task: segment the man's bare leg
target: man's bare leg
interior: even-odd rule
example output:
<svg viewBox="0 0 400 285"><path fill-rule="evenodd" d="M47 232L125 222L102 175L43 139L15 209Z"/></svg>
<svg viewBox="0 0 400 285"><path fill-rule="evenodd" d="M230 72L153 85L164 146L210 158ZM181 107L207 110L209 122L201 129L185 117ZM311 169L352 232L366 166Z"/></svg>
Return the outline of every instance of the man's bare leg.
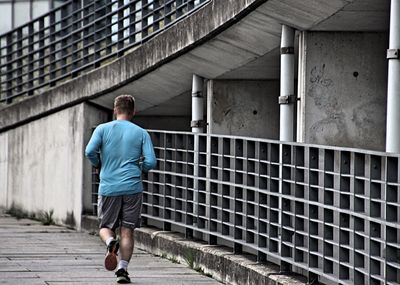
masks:
<svg viewBox="0 0 400 285"><path fill-rule="evenodd" d="M102 241L105 243L111 238L115 238L115 234L111 229L105 228L101 228L99 232L99 235Z"/></svg>
<svg viewBox="0 0 400 285"><path fill-rule="evenodd" d="M130 228L124 227L122 226L120 229L120 260L122 260L128 262L130 261L133 251L134 245L134 241L133 236L134 230Z"/></svg>

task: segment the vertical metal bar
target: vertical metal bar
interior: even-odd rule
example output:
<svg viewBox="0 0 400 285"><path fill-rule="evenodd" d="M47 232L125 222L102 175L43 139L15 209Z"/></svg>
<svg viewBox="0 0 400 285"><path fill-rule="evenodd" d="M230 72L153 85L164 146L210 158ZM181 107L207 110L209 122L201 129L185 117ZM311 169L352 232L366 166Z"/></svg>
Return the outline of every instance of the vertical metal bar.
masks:
<svg viewBox="0 0 400 285"><path fill-rule="evenodd" d="M28 95L33 95L33 90L34 84L33 86L34 75L32 70L34 69L33 60L34 62L34 48L33 44L34 38L33 33L34 35L34 23L30 23L28 28L29 32L28 45L28 68L27 66L28 78L27 87L28 91Z"/></svg>
<svg viewBox="0 0 400 285"><path fill-rule="evenodd" d="M134 44L136 41L136 23L135 25L136 19L136 2L131 2L130 6L129 7L130 11L129 12L130 16L129 17L129 36L130 34L129 40L129 44Z"/></svg>
<svg viewBox="0 0 400 285"><path fill-rule="evenodd" d="M118 41L117 48L120 56L121 54L122 56L123 52L119 52L124 49L124 42L123 37L124 39L123 24L123 20L122 20L124 15L123 10L119 10L117 14L118 36ZM116 3L118 3L117 8L118 9L124 5L124 0L120 0Z"/></svg>
<svg viewBox="0 0 400 285"><path fill-rule="evenodd" d="M400 153L400 123L399 125L400 117L400 0L391 0L390 27L390 35L388 55L388 87L387 110L386 148L386 152Z"/></svg>
<svg viewBox="0 0 400 285"><path fill-rule="evenodd" d="M281 88L279 100L280 108L280 141L294 141L294 110L295 112L294 103L296 102L294 92L294 48L295 30L288 26L284 25L282 26L281 45L281 73L280 84ZM282 256L282 231L283 233L282 224L282 198L283 168L283 146L281 143L279 146L279 223L281 226L279 236L280 243L279 244L279 251ZM281 261L281 270L284 271L290 270L290 266L285 262Z"/></svg>
<svg viewBox="0 0 400 285"><path fill-rule="evenodd" d="M63 39L61 42L61 51L60 55L62 59L61 59L59 63L61 70L61 74L66 74L69 70L69 72L73 71L69 68L68 70L67 64L68 60L67 61L67 56L69 57L73 52L71 47L68 48L66 47L69 43L68 39ZM71 23L72 23L72 18L67 18L69 19L63 20L61 21L60 25L60 29L61 29L59 34L61 38L62 38L66 36L70 36L72 32L72 30L70 34L69 29L72 29L66 27ZM73 13L73 3L69 3L68 5L63 7L61 10L61 19L63 19ZM68 51L70 50L71 52Z"/></svg>
<svg viewBox="0 0 400 285"><path fill-rule="evenodd" d="M39 55L38 53L39 58L38 65L39 69L38 74L38 80L37 84L40 85L44 82L44 74L45 70L43 67L43 66L45 63L45 58L44 60L45 53L44 51L45 47L45 43L44 36L45 38L44 23L44 19L46 18L43 18L39 20L39 31L38 36L40 40L39 43Z"/></svg>
<svg viewBox="0 0 400 285"><path fill-rule="evenodd" d="M6 76L7 84L6 99L6 103L11 103L12 89L12 85L13 85L11 80L13 71L12 73L13 67L12 69L12 64L7 64L7 78ZM12 45L11 45L13 37L13 32L12 32L8 34L7 35L7 60L8 62L12 61L13 56L12 55Z"/></svg>
<svg viewBox="0 0 400 285"><path fill-rule="evenodd" d="M194 134L194 190L196 191L194 197L194 211L197 215L197 219L196 224L199 220L198 213L198 206L199 200L198 196L199 184L199 154L200 146L199 137L198 133L202 133L203 129L200 125L203 119L203 93L202 95L203 79L199 76L194 74L192 81L192 123L191 121L192 132L196 134Z"/></svg>
<svg viewBox="0 0 400 285"><path fill-rule="evenodd" d="M193 76L192 85L192 120L191 124L192 132L197 133L201 133L204 131L203 110L203 104L204 100L203 93L203 85L204 79L198 75L194 74Z"/></svg>
<svg viewBox="0 0 400 285"><path fill-rule="evenodd" d="M88 46L89 42L93 41L92 37L87 37L91 32L93 29L93 23L90 16L87 15L90 14L93 9L93 4L86 5L89 3L88 2L87 0L83 0L83 6L85 7L82 12L83 13L82 18L83 16L83 26L85 27L83 30L83 40L82 45L83 49L82 56L81 66L84 66L89 62L90 58L90 49Z"/></svg>
<svg viewBox="0 0 400 285"><path fill-rule="evenodd" d="M104 16L107 12L107 4L112 0L104 0L100 1L94 1L94 8L95 11L94 16L94 42L95 40L94 49L94 60L93 58L95 68L101 64L97 61L101 58L102 44L107 43L107 39L106 35L107 31L106 27L110 25L111 21L108 20L108 17L101 20L97 19Z"/></svg>
<svg viewBox="0 0 400 285"><path fill-rule="evenodd" d="M50 48L50 55L48 59L50 66L48 73L49 73L49 79L52 80L56 77L56 71L55 73L56 65L56 56L55 52L56 48L55 42L56 38L55 33L56 35L55 13L52 13L49 15L50 19L50 26L49 30L50 40L49 44ZM50 83L50 87L54 85L54 83Z"/></svg>
<svg viewBox="0 0 400 285"><path fill-rule="evenodd" d="M76 23L72 26L72 34L71 36L72 42L76 42L76 43L72 45L72 59L71 74L73 78L79 74L75 71L79 66L79 61L78 60L80 57L81 59L83 54L82 51L76 52L77 49L81 46L82 42L82 33L81 31L77 32L77 30L81 28L82 24L82 12L76 12L81 9L82 5L82 1L77 1L73 3L72 13L74 13L74 14L72 21Z"/></svg>
<svg viewBox="0 0 400 285"><path fill-rule="evenodd" d="M298 58L299 56L298 62L299 66L298 71L298 94L299 100L297 104L297 135L296 142L305 142L305 99L307 90L306 89L306 59L307 41L306 36L307 38L307 32L302 30L299 34L299 45Z"/></svg>
<svg viewBox="0 0 400 285"><path fill-rule="evenodd" d="M284 25L282 26L281 47L281 80L280 78L281 86L281 96L279 97L280 109L280 141L294 141L294 102L296 101L294 98L294 47L295 30L292 28Z"/></svg>
<svg viewBox="0 0 400 285"><path fill-rule="evenodd" d="M147 21L148 14L148 10L147 6L148 0L142 0L141 3L142 16L141 21L141 30L142 28L141 35L141 39L145 38L148 34Z"/></svg>
<svg viewBox="0 0 400 285"><path fill-rule="evenodd" d="M17 31L17 47L16 58L19 58L16 62L17 66L16 72L16 76L15 80L17 88L13 89L18 93L19 93L23 91L24 87L22 78L23 70L23 48L22 39L24 35L23 34L23 30L24 29L20 28Z"/></svg>

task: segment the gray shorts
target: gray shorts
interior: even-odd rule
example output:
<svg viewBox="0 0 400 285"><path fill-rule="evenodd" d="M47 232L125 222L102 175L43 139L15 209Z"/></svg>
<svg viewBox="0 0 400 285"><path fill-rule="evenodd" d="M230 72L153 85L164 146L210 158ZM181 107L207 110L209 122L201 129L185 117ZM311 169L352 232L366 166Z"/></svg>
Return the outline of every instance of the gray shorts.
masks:
<svg viewBox="0 0 400 285"><path fill-rule="evenodd" d="M142 193L137 193L132 195L114 196L98 196L98 210L99 228L108 228L114 230L121 225L125 227L134 229L140 227L141 212L142 206Z"/></svg>

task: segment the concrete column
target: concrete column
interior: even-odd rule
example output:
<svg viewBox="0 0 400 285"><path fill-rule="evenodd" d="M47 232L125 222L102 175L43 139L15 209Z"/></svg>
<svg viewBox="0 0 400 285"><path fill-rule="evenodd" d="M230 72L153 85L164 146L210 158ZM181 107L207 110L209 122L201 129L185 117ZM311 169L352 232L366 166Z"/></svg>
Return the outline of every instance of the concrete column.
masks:
<svg viewBox="0 0 400 285"><path fill-rule="evenodd" d="M294 69L295 65L294 48L295 30L283 24L282 28L281 45L281 84L279 101L280 107L280 141L294 141L294 119L295 103L296 101L294 93Z"/></svg>
<svg viewBox="0 0 400 285"><path fill-rule="evenodd" d="M192 119L191 124L192 132L199 133L200 133L204 132L203 107L203 100L204 102L203 93L203 85L204 79L198 75L194 74L193 76L192 87Z"/></svg>
<svg viewBox="0 0 400 285"><path fill-rule="evenodd" d="M390 33L389 48L387 52L387 57L389 61L388 68L388 87L387 110L386 146L386 152L400 153L400 0L392 0L391 3L390 28Z"/></svg>

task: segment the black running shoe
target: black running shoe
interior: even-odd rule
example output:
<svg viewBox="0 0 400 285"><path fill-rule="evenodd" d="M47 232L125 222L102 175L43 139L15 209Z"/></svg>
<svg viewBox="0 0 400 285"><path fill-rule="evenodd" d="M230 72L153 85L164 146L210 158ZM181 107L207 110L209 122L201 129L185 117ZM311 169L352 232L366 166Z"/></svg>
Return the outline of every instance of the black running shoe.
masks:
<svg viewBox="0 0 400 285"><path fill-rule="evenodd" d="M107 248L107 251L104 262L104 265L107 270L112 271L117 267L117 262L118 264L117 258L119 247L119 241L114 239L109 244Z"/></svg>
<svg viewBox="0 0 400 285"><path fill-rule="evenodd" d="M117 277L117 283L124 284L132 283L131 282L128 272L125 269L121 268L115 274Z"/></svg>

